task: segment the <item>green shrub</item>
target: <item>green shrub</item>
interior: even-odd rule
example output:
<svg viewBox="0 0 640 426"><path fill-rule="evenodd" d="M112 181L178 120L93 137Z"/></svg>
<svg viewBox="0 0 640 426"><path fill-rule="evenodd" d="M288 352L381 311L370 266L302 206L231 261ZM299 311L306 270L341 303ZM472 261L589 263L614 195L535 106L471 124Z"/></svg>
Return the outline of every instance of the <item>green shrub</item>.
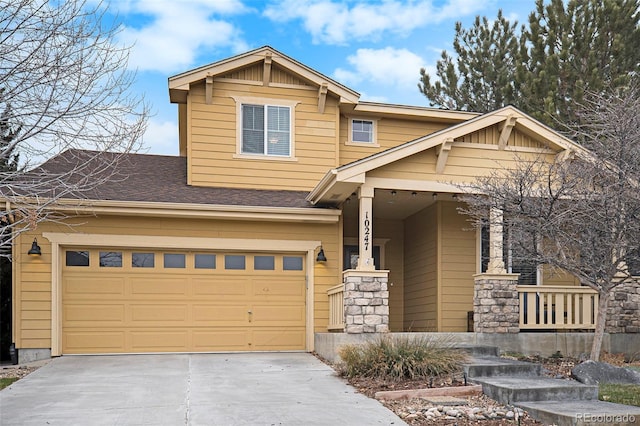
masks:
<svg viewBox="0 0 640 426"><path fill-rule="evenodd" d="M339 366L339 370L342 375L348 377L365 377L389 380L412 379L431 377L452 373L460 370L462 362L466 360L467 356L465 352L453 348L451 342L445 337L393 337L389 335L381 337L371 342L360 345L347 345L339 349L339 354L343 362Z"/></svg>

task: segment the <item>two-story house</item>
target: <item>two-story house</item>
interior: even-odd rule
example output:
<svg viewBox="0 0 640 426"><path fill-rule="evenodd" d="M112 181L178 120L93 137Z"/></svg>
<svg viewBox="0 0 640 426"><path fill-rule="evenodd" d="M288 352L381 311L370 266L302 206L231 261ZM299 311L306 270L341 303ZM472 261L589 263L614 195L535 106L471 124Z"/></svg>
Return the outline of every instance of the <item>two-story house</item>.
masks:
<svg viewBox="0 0 640 426"><path fill-rule="evenodd" d="M179 157L131 154L120 165L123 178L104 183L82 203L88 213L67 219L72 226L48 222L20 235L14 247L13 339L23 359L82 353L113 353L314 350L314 333L330 329L352 333L395 331L467 332L471 326L469 312L474 311L474 274L519 272L522 285L578 285L572 277L544 276L542 268L524 269L507 261L499 271L481 260L490 240L502 237L494 232L478 233L458 210L461 185L517 159L543 155L550 160L578 148L572 142L511 106L485 114L359 101L357 92L267 46L171 77L168 82L170 101L177 105L179 121ZM64 152L42 165L55 171L70 167ZM35 237L42 255L28 256Z"/></svg>

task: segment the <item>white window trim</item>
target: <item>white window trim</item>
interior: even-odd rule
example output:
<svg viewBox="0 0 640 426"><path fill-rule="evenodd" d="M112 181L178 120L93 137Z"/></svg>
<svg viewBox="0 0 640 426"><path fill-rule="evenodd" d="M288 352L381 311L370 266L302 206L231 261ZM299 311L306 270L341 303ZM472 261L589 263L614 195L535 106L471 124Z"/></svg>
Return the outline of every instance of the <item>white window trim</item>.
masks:
<svg viewBox="0 0 640 426"><path fill-rule="evenodd" d="M380 147L377 139L378 133L378 119L374 119L369 117L347 116L348 124L348 132L347 139L345 145L357 146L364 147ZM352 140L353 134L353 121L356 120L370 121L373 125L373 129L372 142L360 142Z"/></svg>
<svg viewBox="0 0 640 426"><path fill-rule="evenodd" d="M236 153L232 156L235 158L257 160L284 161L298 161L295 155L295 108L301 101L283 99L255 97L231 96L236 105ZM288 107L290 111L290 149L289 156L282 156L262 154L250 154L242 152L242 104L264 105Z"/></svg>

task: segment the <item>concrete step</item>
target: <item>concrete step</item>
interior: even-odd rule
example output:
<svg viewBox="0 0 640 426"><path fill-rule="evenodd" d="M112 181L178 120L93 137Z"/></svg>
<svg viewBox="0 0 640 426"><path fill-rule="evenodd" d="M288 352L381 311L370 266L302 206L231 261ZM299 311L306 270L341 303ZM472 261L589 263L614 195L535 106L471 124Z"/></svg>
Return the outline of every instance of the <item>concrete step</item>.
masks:
<svg viewBox="0 0 640 426"><path fill-rule="evenodd" d="M529 415L545 424L561 426L576 426L597 425L595 424L621 426L640 425L640 407L630 406L599 401L589 400L591 401L538 401L534 402L530 401L516 403L515 405L525 410Z"/></svg>
<svg viewBox="0 0 640 426"><path fill-rule="evenodd" d="M459 349L464 351L468 353L472 356L492 356L499 357L499 348L495 346L477 345L456 345L453 349Z"/></svg>
<svg viewBox="0 0 640 426"><path fill-rule="evenodd" d="M597 400L598 396L598 387L586 385L580 383L572 380L554 379L542 377L474 377L468 381L475 384L481 384L483 388L483 393L502 404L511 405L518 402L527 401L554 401L577 400Z"/></svg>
<svg viewBox="0 0 640 426"><path fill-rule="evenodd" d="M473 356L468 362L464 364L464 371L468 379L472 379L476 377L501 377L505 376L526 377L533 377L540 376L542 372L542 366L539 364L501 358L493 356Z"/></svg>

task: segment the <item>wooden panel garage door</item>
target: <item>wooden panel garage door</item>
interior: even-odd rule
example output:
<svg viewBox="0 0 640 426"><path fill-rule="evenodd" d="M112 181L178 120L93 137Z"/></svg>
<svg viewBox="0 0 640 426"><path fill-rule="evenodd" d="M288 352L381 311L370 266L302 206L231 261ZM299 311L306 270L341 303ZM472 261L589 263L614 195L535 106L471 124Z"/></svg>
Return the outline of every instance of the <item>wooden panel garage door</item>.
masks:
<svg viewBox="0 0 640 426"><path fill-rule="evenodd" d="M246 254L166 252L149 250L81 249L63 249L62 328L62 350L64 354L85 353L118 353L298 350L305 350L305 286L304 256L295 254Z"/></svg>

